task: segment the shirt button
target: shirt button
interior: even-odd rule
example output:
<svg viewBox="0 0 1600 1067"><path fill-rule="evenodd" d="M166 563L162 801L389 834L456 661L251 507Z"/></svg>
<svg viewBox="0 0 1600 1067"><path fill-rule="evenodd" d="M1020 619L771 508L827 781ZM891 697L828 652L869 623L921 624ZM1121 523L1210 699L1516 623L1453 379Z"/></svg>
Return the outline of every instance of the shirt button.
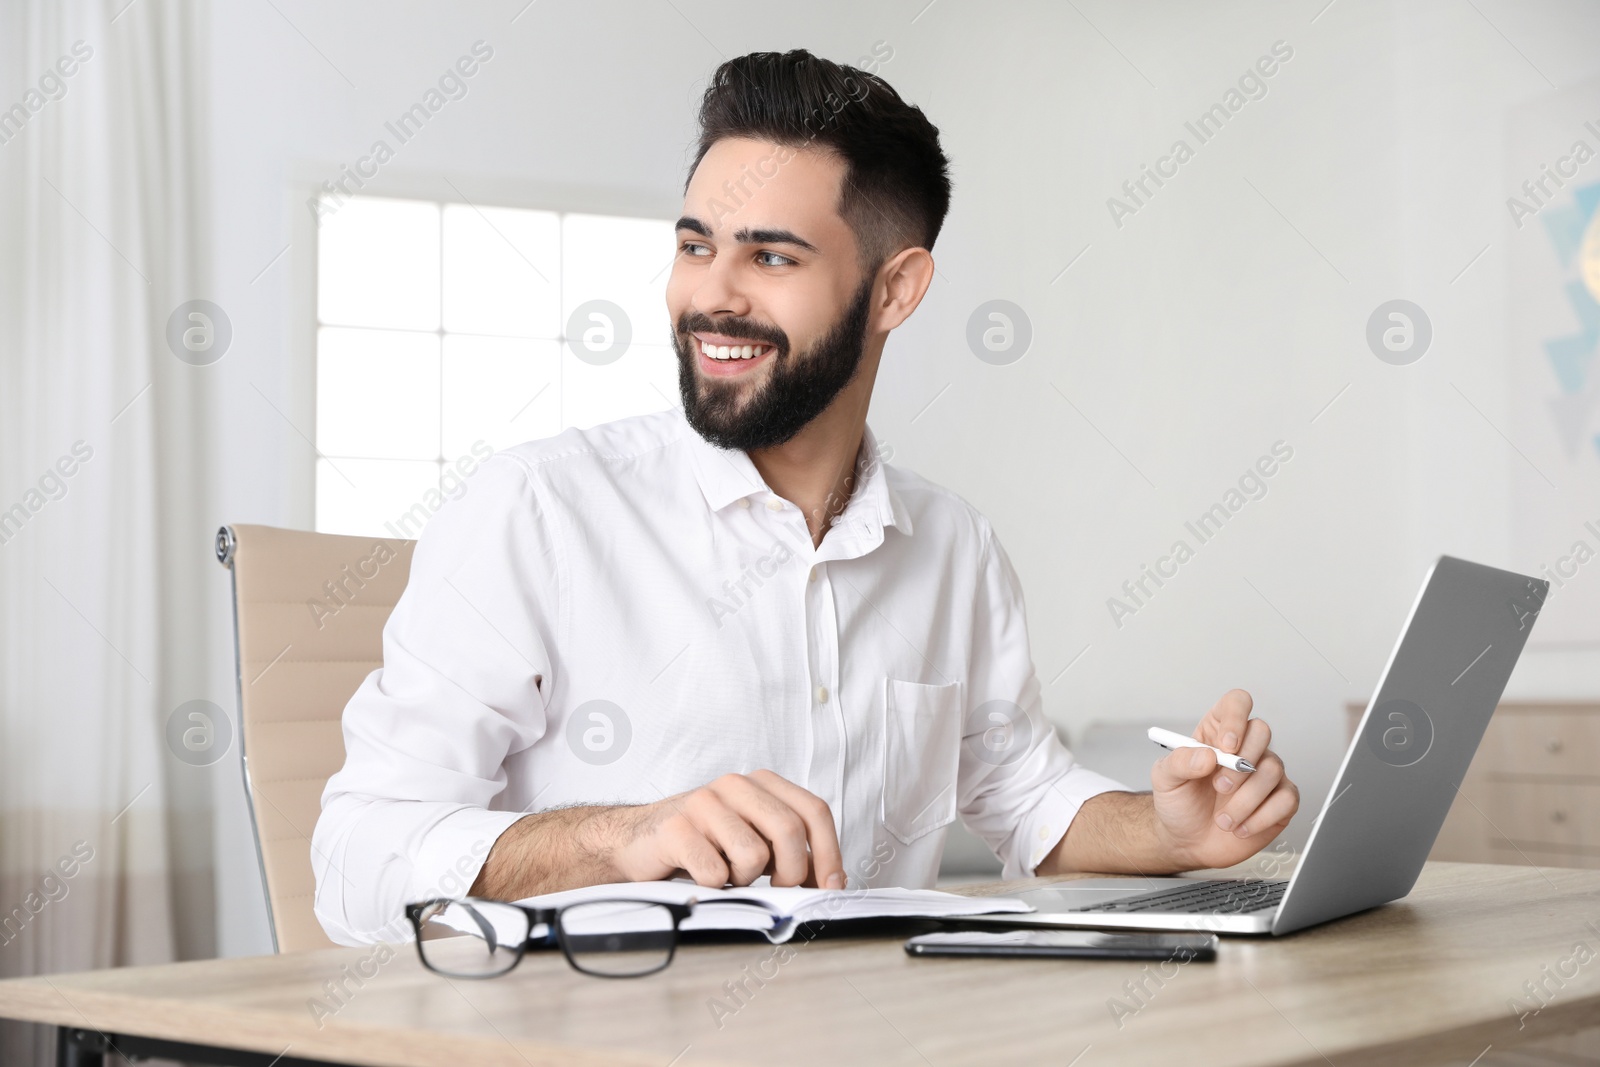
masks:
<svg viewBox="0 0 1600 1067"><path fill-rule="evenodd" d="M817 566L810 569L808 577L808 581L815 582L817 578L818 570Z"/></svg>
<svg viewBox="0 0 1600 1067"><path fill-rule="evenodd" d="M748 498L740 498L739 502L740 508L749 509L751 505Z"/></svg>
<svg viewBox="0 0 1600 1067"><path fill-rule="evenodd" d="M766 505L768 509L775 512L783 509L783 501L778 498L772 498L767 501Z"/></svg>
<svg viewBox="0 0 1600 1067"><path fill-rule="evenodd" d="M1050 829L1048 825L1040 826L1039 837L1041 841L1049 840L1050 834Z"/></svg>
<svg viewBox="0 0 1600 1067"><path fill-rule="evenodd" d="M825 704L829 701L829 693L827 688L823 686L818 686L816 692L816 698L818 703Z"/></svg>

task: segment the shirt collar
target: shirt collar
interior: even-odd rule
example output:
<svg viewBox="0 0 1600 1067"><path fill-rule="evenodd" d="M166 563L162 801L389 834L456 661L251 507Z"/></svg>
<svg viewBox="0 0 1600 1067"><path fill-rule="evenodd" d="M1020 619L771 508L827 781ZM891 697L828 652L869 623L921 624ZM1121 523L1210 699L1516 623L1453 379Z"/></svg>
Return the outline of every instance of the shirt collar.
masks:
<svg viewBox="0 0 1600 1067"><path fill-rule="evenodd" d="M713 511L719 511L743 498L772 492L747 454L741 450L720 448L708 442L685 421L686 439L695 476L707 503ZM875 522L879 529L892 525L907 535L913 533L910 513L900 495L890 486L886 471L887 456L868 425L856 461L861 478L837 522Z"/></svg>
<svg viewBox="0 0 1600 1067"><path fill-rule="evenodd" d="M838 522L854 521L869 522L874 519L880 530L892 525L908 536L913 530L910 513L903 500L890 484L887 474L887 458L893 452L882 448L868 425L864 429L861 449L858 454L856 470L860 479L845 509L838 518Z"/></svg>

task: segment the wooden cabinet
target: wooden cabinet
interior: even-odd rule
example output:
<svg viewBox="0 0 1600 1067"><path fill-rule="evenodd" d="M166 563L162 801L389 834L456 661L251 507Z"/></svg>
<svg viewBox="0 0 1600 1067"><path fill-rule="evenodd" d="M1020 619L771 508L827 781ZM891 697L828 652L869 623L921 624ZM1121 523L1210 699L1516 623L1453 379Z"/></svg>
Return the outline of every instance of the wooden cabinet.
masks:
<svg viewBox="0 0 1600 1067"><path fill-rule="evenodd" d="M1600 703L1504 702L1497 709L1429 858L1436 860L1600 868ZM1352 735L1364 711L1365 704L1347 704L1348 733Z"/></svg>

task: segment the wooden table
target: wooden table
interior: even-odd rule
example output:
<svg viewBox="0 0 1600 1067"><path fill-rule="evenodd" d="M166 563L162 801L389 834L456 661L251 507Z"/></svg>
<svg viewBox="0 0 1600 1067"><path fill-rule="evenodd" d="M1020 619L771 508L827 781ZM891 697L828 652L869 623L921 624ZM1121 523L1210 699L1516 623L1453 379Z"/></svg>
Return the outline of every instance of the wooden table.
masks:
<svg viewBox="0 0 1600 1067"><path fill-rule="evenodd" d="M1494 1062L1505 1050L1600 1026L1600 870L1431 863L1407 900L1283 938L1224 938L1215 963L912 959L897 939L819 939L785 948L758 943L685 945L667 971L641 980L603 980L578 975L555 953L530 954L509 976L485 981L448 981L421 969L413 947L347 949L110 970L0 981L0 1016L103 1032L246 1050L277 1056L352 1064L533 1067L561 1063L688 1067L695 1064L1002 1064L1360 1065ZM1010 892L1047 880L968 887L965 892ZM1544 983L1543 1009L1521 1017L1539 1007L1523 983Z"/></svg>

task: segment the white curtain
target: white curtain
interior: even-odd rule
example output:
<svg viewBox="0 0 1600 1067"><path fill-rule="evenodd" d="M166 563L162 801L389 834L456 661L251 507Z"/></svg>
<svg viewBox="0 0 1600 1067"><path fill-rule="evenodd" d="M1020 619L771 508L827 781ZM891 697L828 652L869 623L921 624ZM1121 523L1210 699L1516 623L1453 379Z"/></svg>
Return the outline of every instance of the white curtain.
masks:
<svg viewBox="0 0 1600 1067"><path fill-rule="evenodd" d="M0 976L61 972L213 954L215 940L211 861L211 774L175 758L166 739L168 717L183 702L208 696L204 658L209 626L205 586L216 581L199 499L210 459L207 368L177 358L166 338L173 309L207 295L204 16L201 6L160 0L7 0L0 8L0 211ZM43 1028L8 1025L0 1030L0 1064L51 1063Z"/></svg>

